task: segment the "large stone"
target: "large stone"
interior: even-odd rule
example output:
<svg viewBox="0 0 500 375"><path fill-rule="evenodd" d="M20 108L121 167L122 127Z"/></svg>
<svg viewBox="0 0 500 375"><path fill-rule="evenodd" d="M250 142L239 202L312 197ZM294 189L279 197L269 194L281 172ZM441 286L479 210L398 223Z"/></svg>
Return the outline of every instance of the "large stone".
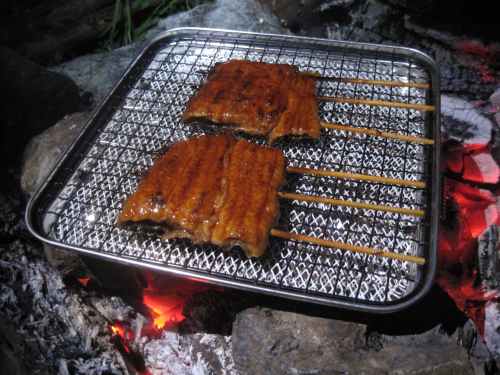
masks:
<svg viewBox="0 0 500 375"><path fill-rule="evenodd" d="M273 16L269 9L256 0L218 0L213 3L200 5L188 11L172 15L160 21L157 26L150 30L147 34L145 40L110 52L86 55L52 68L53 71L63 73L71 77L81 89L92 94L94 103L99 104L116 84L122 76L129 65L151 39L170 29L181 27L202 27L221 28L237 30L273 33L285 33L286 31L281 25L277 17Z"/></svg>
<svg viewBox="0 0 500 375"><path fill-rule="evenodd" d="M157 26L148 34L148 37L152 37L163 31L178 27L185 27L189 26L196 27L221 28L233 30L249 31L265 33L276 33L280 34L287 31L282 27L279 19L273 15L269 7L262 2L255 0L217 0L212 4L208 4L202 5L190 11L171 16L159 22Z"/></svg>
<svg viewBox="0 0 500 375"><path fill-rule="evenodd" d="M351 10L356 4L356 0L260 0L261 2L269 5L274 13L278 16L282 25L287 28L295 34L319 37L327 37L327 28L329 24L343 24L348 23L352 20L349 14Z"/></svg>
<svg viewBox="0 0 500 375"><path fill-rule="evenodd" d="M77 113L67 116L46 131L32 139L26 148L21 177L21 187L25 194L32 195L45 180L62 156L80 133L85 125L88 118L88 113ZM46 257L50 264L64 274L71 272L74 270L82 267L81 260L77 253L63 250L48 245L44 245L44 250Z"/></svg>
<svg viewBox="0 0 500 375"><path fill-rule="evenodd" d="M86 55L52 68L53 71L65 74L72 78L81 89L91 94L91 101L94 106L102 102L107 95L116 84L124 73L126 69L144 45L137 43L114 50L110 52Z"/></svg>
<svg viewBox="0 0 500 375"><path fill-rule="evenodd" d="M26 149L23 170L21 177L21 186L26 195L32 195L44 181L68 148L82 131L89 117L89 113L77 113L67 116L43 133L32 140ZM75 252L65 250L49 245L44 245L44 252L49 263L63 274L67 274L79 269L87 267L100 282L111 292L115 292L126 286L129 291L128 296L132 300L140 294L140 288L138 284L138 272L136 268L85 256L80 256Z"/></svg>
<svg viewBox="0 0 500 375"><path fill-rule="evenodd" d="M247 374L390 374L396 375L411 374L473 374L474 370L466 350L458 345L456 336L449 336L440 332L437 327L421 334L394 336L368 334L366 326L360 323L309 316L293 312L281 311L264 308L250 308L239 314L233 326L233 354L236 364L242 375Z"/></svg>
<svg viewBox="0 0 500 375"><path fill-rule="evenodd" d="M88 112L71 114L67 116L46 131L32 139L26 148L23 168L23 172L21 176L21 187L26 194L32 195L43 182L57 162L82 130L88 118Z"/></svg>
<svg viewBox="0 0 500 375"><path fill-rule="evenodd" d="M0 47L0 81L4 95L0 103L0 111L2 115L2 123L0 127L0 157L2 161L2 166L11 167L19 161L23 150L30 138L41 132L52 125L66 114L78 111L81 105L79 89L71 79L59 73L51 72L4 47Z"/></svg>

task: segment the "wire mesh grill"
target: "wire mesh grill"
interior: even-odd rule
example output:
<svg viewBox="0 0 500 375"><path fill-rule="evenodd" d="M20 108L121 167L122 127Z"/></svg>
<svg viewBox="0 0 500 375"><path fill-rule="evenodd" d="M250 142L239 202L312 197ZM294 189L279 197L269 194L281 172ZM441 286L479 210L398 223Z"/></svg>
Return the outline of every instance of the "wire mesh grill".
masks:
<svg viewBox="0 0 500 375"><path fill-rule="evenodd" d="M172 143L197 135L217 131L212 127L182 124L182 114L188 100L202 83L215 63L235 59L292 64L302 71L312 71L329 76L426 83L431 79L425 69L408 57L374 51L322 47L311 42L275 37L206 31L190 31L159 40L141 56L94 120L94 132L88 131L85 145L66 169L65 179L56 179L46 189L55 193L39 212L47 238L63 245L138 263L181 273L231 282L240 287L253 286L269 293L291 292L313 301L317 297L357 304L379 305L397 302L411 294L422 281L422 269L411 263L280 239L272 239L267 255L258 259L248 259L237 248L227 252L212 246L197 246L186 240L163 240L155 233L120 228L115 225L123 200L136 189L138 182L158 154ZM280 220L277 227L291 232L411 255L427 256L429 244L429 219L394 213L296 201L282 202ZM280 142L277 146L283 150L289 166L314 168L375 175L402 179L431 181L432 148L417 144L324 129L319 141L296 140ZM362 202L425 210L429 208L429 190L307 175L289 175L287 185L281 190ZM321 120L357 127L366 127L418 136L430 136L428 116L416 110L328 102L319 104ZM318 95L385 100L424 104L429 102L426 89L335 82L319 80Z"/></svg>

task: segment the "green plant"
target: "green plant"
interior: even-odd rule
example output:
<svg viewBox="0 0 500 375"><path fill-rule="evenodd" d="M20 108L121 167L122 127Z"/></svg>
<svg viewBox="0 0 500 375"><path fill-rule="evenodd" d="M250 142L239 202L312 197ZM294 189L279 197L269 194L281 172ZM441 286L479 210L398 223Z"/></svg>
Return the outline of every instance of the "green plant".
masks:
<svg viewBox="0 0 500 375"><path fill-rule="evenodd" d="M174 13L190 9L194 6L202 2L198 0L115 0L112 20L106 31L106 40L105 44L109 47L124 45L128 44L140 38L162 18Z"/></svg>

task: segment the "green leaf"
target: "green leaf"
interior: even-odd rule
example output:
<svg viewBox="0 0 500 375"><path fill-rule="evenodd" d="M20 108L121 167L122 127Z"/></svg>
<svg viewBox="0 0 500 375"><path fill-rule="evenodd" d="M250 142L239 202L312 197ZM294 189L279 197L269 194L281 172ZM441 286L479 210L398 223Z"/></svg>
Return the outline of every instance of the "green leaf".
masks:
<svg viewBox="0 0 500 375"><path fill-rule="evenodd" d="M204 2L210 2L213 0L197 0L195 1L189 0L114 0L113 16L109 25L104 32L107 39L104 43L109 47L128 44L139 38L143 37L147 30L157 24L160 19L177 12L191 9L192 5L197 5Z"/></svg>
<svg viewBox="0 0 500 375"><path fill-rule="evenodd" d="M121 0L115 0L115 4L114 9L112 21L111 23L110 40L111 41L115 39L117 31L117 27L120 21L122 10L122 4Z"/></svg>

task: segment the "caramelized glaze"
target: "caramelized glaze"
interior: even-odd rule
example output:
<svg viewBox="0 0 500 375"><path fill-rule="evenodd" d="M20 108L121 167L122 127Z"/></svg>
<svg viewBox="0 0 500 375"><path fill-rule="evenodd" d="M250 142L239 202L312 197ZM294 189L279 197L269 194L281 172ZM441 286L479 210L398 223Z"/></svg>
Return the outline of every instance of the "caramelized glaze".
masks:
<svg viewBox="0 0 500 375"><path fill-rule="evenodd" d="M198 92L189 101L183 118L187 122L199 120L208 120L216 124L232 126L246 133L268 136L270 142L287 135L298 136L306 136L317 139L320 134L320 123L315 92L315 79L301 74L294 66L283 64L274 64L236 60L231 60L225 63L217 64L210 72L207 79Z"/></svg>
<svg viewBox="0 0 500 375"><path fill-rule="evenodd" d="M166 237L187 237L198 243L212 243L222 247L241 246L248 256L259 256L264 253L268 245L269 232L279 215L279 205L277 193L284 180L285 170L285 161L281 151L257 145L244 140L235 140L232 136L226 134L213 136L202 136L174 144L164 155L157 160L140 183L136 191L126 199L118 219L118 223L149 221L165 225Z"/></svg>

